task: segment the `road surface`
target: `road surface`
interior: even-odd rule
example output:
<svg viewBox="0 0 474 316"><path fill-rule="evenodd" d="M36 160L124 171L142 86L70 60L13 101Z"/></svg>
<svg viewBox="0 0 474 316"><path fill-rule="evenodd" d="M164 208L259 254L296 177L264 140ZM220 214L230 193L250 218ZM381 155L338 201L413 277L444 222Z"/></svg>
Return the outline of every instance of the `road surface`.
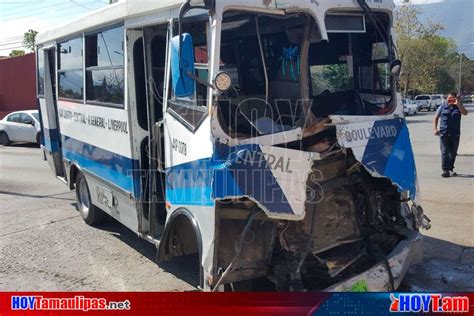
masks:
<svg viewBox="0 0 474 316"><path fill-rule="evenodd" d="M54 178L47 164L43 162L39 148L20 145L5 147L0 147L0 290L87 291L182 291L195 290L198 274L196 257L178 259L162 265L155 264L156 249L146 241L142 240L119 224L112 221L99 229L86 226L75 209L75 195L67 189L65 185ZM431 122L433 114L424 112L408 118L418 169L425 213L431 218L433 228L425 233L425 260L418 266L413 267L402 286L402 290L449 291L474 291L474 197L473 193L474 173L474 148L473 135L474 107L469 107L471 115L463 119L463 135L456 169L460 177L445 179L441 178L439 146L437 137L433 136Z"/></svg>

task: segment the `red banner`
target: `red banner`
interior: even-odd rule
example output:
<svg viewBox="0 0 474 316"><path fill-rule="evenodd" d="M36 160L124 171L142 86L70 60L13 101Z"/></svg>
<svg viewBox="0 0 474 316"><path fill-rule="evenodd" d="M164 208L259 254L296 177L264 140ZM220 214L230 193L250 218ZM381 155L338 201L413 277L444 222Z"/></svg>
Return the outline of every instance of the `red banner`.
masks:
<svg viewBox="0 0 474 316"><path fill-rule="evenodd" d="M124 292L110 293L91 292L81 293L73 293L34 292L32 293L0 293L0 316L25 315L77 315L85 312L89 315L143 315L252 315L347 315L347 311L355 311L354 315L392 315L396 314L411 315L423 314L428 315L474 315L474 294L386 293L337 293L333 294L325 293L205 293L197 292L175 293L128 293Z"/></svg>

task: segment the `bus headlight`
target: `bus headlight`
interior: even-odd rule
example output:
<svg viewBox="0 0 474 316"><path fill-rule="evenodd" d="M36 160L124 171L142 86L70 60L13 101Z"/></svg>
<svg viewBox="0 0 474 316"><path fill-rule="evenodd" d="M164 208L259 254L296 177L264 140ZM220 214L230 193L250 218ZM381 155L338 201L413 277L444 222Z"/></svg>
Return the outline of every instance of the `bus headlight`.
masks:
<svg viewBox="0 0 474 316"><path fill-rule="evenodd" d="M231 88L232 84L232 79L230 74L224 71L220 71L216 76L214 80L214 85L218 91L219 90L222 93L227 91Z"/></svg>

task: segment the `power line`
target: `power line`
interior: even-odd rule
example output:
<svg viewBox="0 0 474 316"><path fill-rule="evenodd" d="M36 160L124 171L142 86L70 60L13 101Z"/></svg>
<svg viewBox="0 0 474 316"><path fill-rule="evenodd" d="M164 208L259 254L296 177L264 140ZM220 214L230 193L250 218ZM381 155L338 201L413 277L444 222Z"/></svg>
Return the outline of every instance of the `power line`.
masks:
<svg viewBox="0 0 474 316"><path fill-rule="evenodd" d="M14 46L16 47L2 48L0 50L8 50L6 51L11 50L9 51L13 50L17 50L20 49L25 50L27 49L22 46Z"/></svg>
<svg viewBox="0 0 474 316"><path fill-rule="evenodd" d="M69 0L70 2L76 5L84 8L90 10L94 10L90 8L85 5L81 4L78 3L73 0ZM95 3L96 2L95 0L91 3Z"/></svg>
<svg viewBox="0 0 474 316"><path fill-rule="evenodd" d="M72 4L68 2L66 3L56 4L48 6L41 7L29 9L30 10L24 10L16 12L9 13L3 16L4 18L7 17L13 17L18 18L25 17L17 14L36 12L34 11L39 11L55 7L61 7L63 8L57 9L58 10L72 8L70 5ZM61 6L64 6L65 5L70 7L63 7ZM33 14L36 15L38 14Z"/></svg>
<svg viewBox="0 0 474 316"><path fill-rule="evenodd" d="M4 44L0 44L0 49L5 49L3 48L7 47L6 49L9 47L7 46L12 46L12 45L16 46L22 44L20 45L24 44L22 42L18 42L16 43Z"/></svg>
<svg viewBox="0 0 474 316"><path fill-rule="evenodd" d="M82 4L78 3L74 1L70 0L69 2L40 7L27 10L20 11L8 13L3 16L5 18L11 17L12 18L21 18L33 16L36 16L43 13L44 12L37 12L37 11L41 11L46 9L55 8L59 8L54 10L56 11L61 11L74 8L76 7L80 7L89 10L94 10L99 8L100 7L94 8L87 7L87 5L94 4L98 3L96 2L98 1L92 1ZM32 14L28 14L32 12L36 12L38 13ZM23 13L29 13L26 15L20 15Z"/></svg>
<svg viewBox="0 0 474 316"><path fill-rule="evenodd" d="M12 13L14 14L23 12L21 10L15 12L16 9L19 9L25 7L32 6L29 4L25 4L23 5L10 8L4 9L1 11ZM57 3L46 6L42 6L39 8L28 9L27 11L31 11L37 9L42 9L49 8L57 6L60 6L69 3ZM14 10L14 12L10 12L13 10Z"/></svg>
<svg viewBox="0 0 474 316"><path fill-rule="evenodd" d="M60 9L56 9L55 12L67 10L71 10L76 9L84 10L84 8L83 7L71 6L67 7L61 8ZM11 17L9 20L15 19L18 18L24 18L37 16L42 14L45 12L41 12L33 14L20 16ZM96 3L93 1L91 2L85 3L84 5ZM69 16L70 14L66 15L57 16L60 17ZM93 8L87 9L90 10L94 10L99 8L100 7L91 9ZM48 18L48 20L58 18L56 17L52 18ZM78 11L77 12L73 12L77 14L81 12ZM72 4L70 3L65 3L68 4Z"/></svg>
<svg viewBox="0 0 474 316"><path fill-rule="evenodd" d="M19 38L14 40L10 40L0 41L0 45L10 44L19 43L23 41L23 37L19 37Z"/></svg>

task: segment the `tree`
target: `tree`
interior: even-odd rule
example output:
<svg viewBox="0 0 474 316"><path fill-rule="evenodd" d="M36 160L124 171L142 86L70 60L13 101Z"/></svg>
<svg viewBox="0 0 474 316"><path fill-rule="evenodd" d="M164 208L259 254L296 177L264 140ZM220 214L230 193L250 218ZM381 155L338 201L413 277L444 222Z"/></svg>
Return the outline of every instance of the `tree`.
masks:
<svg viewBox="0 0 474 316"><path fill-rule="evenodd" d="M35 47L36 39L38 32L31 29L29 29L25 34L24 32L23 45L25 47L31 49L31 51L34 51Z"/></svg>
<svg viewBox="0 0 474 316"><path fill-rule="evenodd" d="M25 51L23 50L12 50L9 55L11 57L16 57L25 55Z"/></svg>
<svg viewBox="0 0 474 316"><path fill-rule="evenodd" d="M474 93L474 61L469 59L468 57L463 54L462 65L462 93L470 94ZM456 78L455 82L455 89L452 90L456 91L459 87L458 79L459 73L459 53L455 58L455 60L452 65L451 70L451 76Z"/></svg>
<svg viewBox="0 0 474 316"><path fill-rule="evenodd" d="M442 25L429 21L423 24L418 18L421 10L409 3L401 6L399 12L396 28L398 33L398 44L400 58L403 64L403 71L401 77L402 92L406 96L410 91L427 93L442 92L440 89L446 90L452 86L452 80L445 80L441 77L446 74L452 62L452 57L455 52L455 45L453 41L439 36L438 32L443 29Z"/></svg>

